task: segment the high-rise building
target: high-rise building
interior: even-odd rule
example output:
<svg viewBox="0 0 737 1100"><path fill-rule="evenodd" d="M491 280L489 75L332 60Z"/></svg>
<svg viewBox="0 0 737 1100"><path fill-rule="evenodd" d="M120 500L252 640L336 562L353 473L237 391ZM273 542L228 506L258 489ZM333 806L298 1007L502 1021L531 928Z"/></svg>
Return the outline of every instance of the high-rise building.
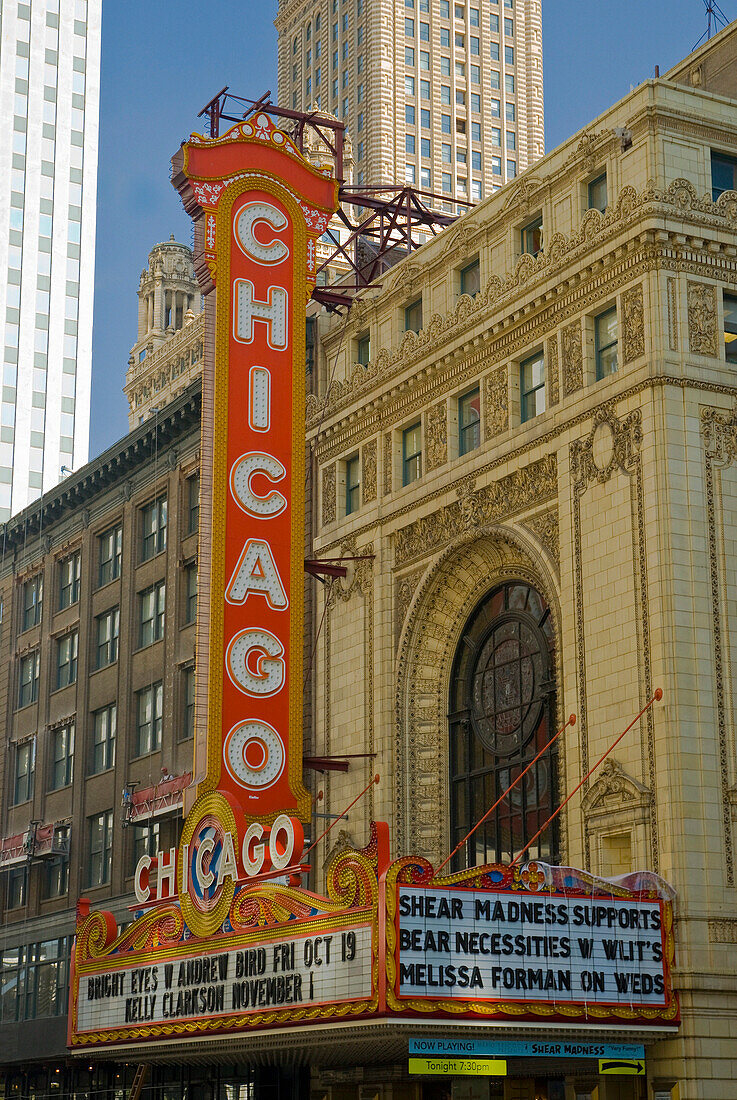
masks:
<svg viewBox="0 0 737 1100"><path fill-rule="evenodd" d="M318 0L280 0L275 24L278 31L278 103L294 110L326 110L346 122L353 145L355 183L368 185L405 181L453 200L478 201L542 157L544 148L541 0Z"/></svg>
<svg viewBox="0 0 737 1100"><path fill-rule="evenodd" d="M0 415L0 522L59 481L63 470L77 468L88 460L100 61L101 0L36 0L30 3L0 3L0 115L6 126L0 146L0 301L5 314Z"/></svg>

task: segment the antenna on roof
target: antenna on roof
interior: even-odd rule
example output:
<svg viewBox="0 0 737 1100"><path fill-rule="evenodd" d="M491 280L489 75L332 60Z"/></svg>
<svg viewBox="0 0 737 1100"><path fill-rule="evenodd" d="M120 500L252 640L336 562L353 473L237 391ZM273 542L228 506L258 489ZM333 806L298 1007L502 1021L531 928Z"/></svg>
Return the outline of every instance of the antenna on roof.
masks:
<svg viewBox="0 0 737 1100"><path fill-rule="evenodd" d="M728 20L716 0L703 0L704 5L707 18L707 27L705 31L695 44L693 50L697 49L700 44L705 40L709 40L718 29L727 25Z"/></svg>

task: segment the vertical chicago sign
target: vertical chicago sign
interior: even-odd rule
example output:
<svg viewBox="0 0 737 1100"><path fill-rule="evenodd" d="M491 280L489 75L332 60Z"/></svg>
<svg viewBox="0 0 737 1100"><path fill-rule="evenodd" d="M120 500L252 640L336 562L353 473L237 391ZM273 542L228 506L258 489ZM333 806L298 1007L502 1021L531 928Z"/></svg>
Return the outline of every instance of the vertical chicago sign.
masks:
<svg viewBox="0 0 737 1100"><path fill-rule="evenodd" d="M313 168L265 114L258 114L214 140L194 136L181 148L178 187L196 228L216 292L214 384L212 423L203 415L203 452L208 450L205 433L211 433L212 497L206 772L198 784L197 799L188 816L179 852L177 877L185 915L204 931L216 926L238 876L222 874L229 867L253 874L263 867L265 832L277 819L283 830L281 851L309 814L309 797L302 783L302 644L303 639L305 308L315 282L316 242L336 208L337 188L330 169Z"/></svg>

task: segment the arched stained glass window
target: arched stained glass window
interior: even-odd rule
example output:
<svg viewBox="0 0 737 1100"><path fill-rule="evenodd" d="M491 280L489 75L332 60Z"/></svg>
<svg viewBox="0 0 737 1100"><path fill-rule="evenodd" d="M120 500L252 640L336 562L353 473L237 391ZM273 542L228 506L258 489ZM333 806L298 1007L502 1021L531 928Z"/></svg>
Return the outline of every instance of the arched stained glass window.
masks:
<svg viewBox="0 0 737 1100"><path fill-rule="evenodd" d="M449 711L451 818L451 850L462 839L553 735L555 717L554 634L549 607L541 594L525 582L509 582L495 589L479 603L466 624L457 651L452 672ZM556 808L556 746L547 751L454 858L453 868L511 861ZM558 861L557 821L543 833L525 858Z"/></svg>

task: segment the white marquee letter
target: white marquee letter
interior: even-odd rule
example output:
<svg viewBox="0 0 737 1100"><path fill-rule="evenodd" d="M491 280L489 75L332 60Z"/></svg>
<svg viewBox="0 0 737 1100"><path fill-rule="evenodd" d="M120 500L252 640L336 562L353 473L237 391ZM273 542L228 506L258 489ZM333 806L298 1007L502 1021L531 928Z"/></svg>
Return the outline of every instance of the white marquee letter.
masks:
<svg viewBox="0 0 737 1100"><path fill-rule="evenodd" d="M205 889L211 885L215 878L214 871L210 868L205 872L204 867L205 857L212 854L215 844L213 837L205 837L200 843L195 854L195 865L196 883L201 889Z"/></svg>
<svg viewBox="0 0 737 1100"><path fill-rule="evenodd" d="M254 844L255 841L260 841L264 834L263 826L257 822L251 824L246 831L242 846L242 860L245 871L248 876L254 876L259 874L264 866L266 850L265 843Z"/></svg>
<svg viewBox="0 0 737 1100"><path fill-rule="evenodd" d="M149 872L152 862L152 857L149 855L143 855L139 860L135 870L134 883L134 890L136 898L140 903L144 903L148 901L151 895L151 889L149 881Z"/></svg>
<svg viewBox="0 0 737 1100"><path fill-rule="evenodd" d="M263 432L268 431L270 427L271 397L271 378L270 371L263 366L253 365L249 371L249 425L252 430Z"/></svg>
<svg viewBox="0 0 737 1100"><path fill-rule="evenodd" d="M286 814L282 814L274 820L269 839L269 849L272 866L276 870L282 870L290 865L297 846L301 857L304 842L304 835L301 823Z"/></svg>
<svg viewBox="0 0 737 1100"><path fill-rule="evenodd" d="M284 242L273 239L270 244L263 244L256 239L253 231L257 225L264 223L274 230L279 231L287 226L287 217L278 209L266 201L257 201L246 205L237 212L235 219L235 229L236 239L243 252L250 258L262 265L272 265L280 263L289 256L289 248Z"/></svg>
<svg viewBox="0 0 737 1100"><path fill-rule="evenodd" d="M288 605L288 600L267 540L249 539L245 545L235 569L226 589L226 599L232 604L243 604L250 594L263 595L273 610L285 610Z"/></svg>
<svg viewBox="0 0 737 1100"><path fill-rule="evenodd" d="M157 897L160 901L164 896L172 897L175 892L176 870L176 847L172 847L167 854L160 852L158 856ZM163 888L165 882L168 888L167 894L164 895Z"/></svg>
<svg viewBox="0 0 737 1100"><path fill-rule="evenodd" d="M223 839L223 846L221 858L218 871L217 886L219 888L226 877L231 879L235 883L238 877L238 871L232 834L225 831Z"/></svg>
<svg viewBox="0 0 737 1100"><path fill-rule="evenodd" d="M250 628L242 631L235 635L228 647L226 658L228 672L235 684L248 695L259 697L269 696L277 693L284 684L285 675L284 648L277 638L266 629Z"/></svg>
<svg viewBox="0 0 737 1100"><path fill-rule="evenodd" d="M253 341L253 321L261 321L267 325L267 339L269 347L278 350L284 350L287 346L288 327L287 320L287 292L283 287L274 286L268 287L268 297L266 301L253 299L254 285L249 279L235 279L234 284L234 300L233 304L234 322L234 338L240 342L249 343Z"/></svg>
<svg viewBox="0 0 737 1100"><path fill-rule="evenodd" d="M272 490L261 496L255 493L251 485L252 478L260 473L274 483L286 477L286 470L282 463L271 455L260 452L252 452L242 455L231 467L230 482L231 491L237 503L251 518L274 518L287 508L287 499L276 490Z"/></svg>

